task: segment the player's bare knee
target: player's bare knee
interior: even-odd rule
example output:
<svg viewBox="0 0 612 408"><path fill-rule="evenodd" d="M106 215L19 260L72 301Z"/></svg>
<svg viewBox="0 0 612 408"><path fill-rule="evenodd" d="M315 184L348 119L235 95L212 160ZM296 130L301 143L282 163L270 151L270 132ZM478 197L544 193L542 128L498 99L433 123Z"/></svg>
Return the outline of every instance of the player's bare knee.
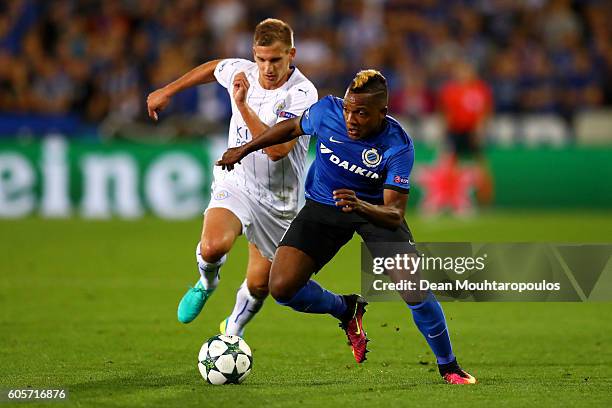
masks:
<svg viewBox="0 0 612 408"><path fill-rule="evenodd" d="M258 299L263 299L267 297L269 293L268 284L267 282L253 282L247 281L247 287L251 296L252 296Z"/></svg>
<svg viewBox="0 0 612 408"><path fill-rule="evenodd" d="M200 244L200 248L201 256L206 262L213 263L218 262L231 248L231 242L222 238L216 238L212 239L203 240Z"/></svg>
<svg viewBox="0 0 612 408"><path fill-rule="evenodd" d="M295 295L296 291L287 279L281 276L270 275L269 288L270 294L277 302L287 302Z"/></svg>

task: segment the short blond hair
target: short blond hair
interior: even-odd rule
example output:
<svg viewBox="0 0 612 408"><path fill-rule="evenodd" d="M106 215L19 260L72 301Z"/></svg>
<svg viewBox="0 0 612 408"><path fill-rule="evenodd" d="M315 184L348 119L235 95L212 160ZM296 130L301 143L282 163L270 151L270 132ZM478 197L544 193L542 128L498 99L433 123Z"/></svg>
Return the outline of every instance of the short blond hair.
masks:
<svg viewBox="0 0 612 408"><path fill-rule="evenodd" d="M276 42L280 42L290 48L294 47L293 31L289 25L283 21L278 19L269 18L262 21L256 26L254 34L253 43L256 46L271 46Z"/></svg>

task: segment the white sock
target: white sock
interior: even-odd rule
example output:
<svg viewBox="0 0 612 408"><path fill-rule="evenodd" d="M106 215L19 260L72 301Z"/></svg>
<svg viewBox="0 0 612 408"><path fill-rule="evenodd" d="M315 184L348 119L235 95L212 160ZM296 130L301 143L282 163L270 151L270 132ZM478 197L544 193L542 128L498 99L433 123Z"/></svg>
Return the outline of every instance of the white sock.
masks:
<svg viewBox="0 0 612 408"><path fill-rule="evenodd" d="M199 242L196 249L196 260L198 265L198 269L201 276L200 280L205 290L214 290L217 286L220 279L219 276L219 271L221 267L225 262L227 258L226 254L218 261L215 263L208 263L201 257L200 246Z"/></svg>
<svg viewBox="0 0 612 408"><path fill-rule="evenodd" d="M261 308L264 301L256 298L251 295L245 279L237 292L235 305L231 315L229 316L226 329L226 334L235 335L242 337L246 324L256 315Z"/></svg>

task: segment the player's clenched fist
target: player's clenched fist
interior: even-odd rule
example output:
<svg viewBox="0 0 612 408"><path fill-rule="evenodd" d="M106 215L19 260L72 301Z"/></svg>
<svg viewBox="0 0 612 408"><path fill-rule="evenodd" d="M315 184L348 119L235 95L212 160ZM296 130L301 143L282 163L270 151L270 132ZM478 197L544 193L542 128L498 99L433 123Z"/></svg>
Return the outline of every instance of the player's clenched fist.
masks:
<svg viewBox="0 0 612 408"><path fill-rule="evenodd" d="M353 190L347 189L339 189L333 191L333 197L336 202L336 206L341 207L343 212L351 212L357 210L362 206L363 202L358 198Z"/></svg>
<svg viewBox="0 0 612 408"><path fill-rule="evenodd" d="M158 112L162 110L167 106L170 101L170 97L165 89L161 88L149 94L147 98L147 108L149 117L156 121L158 120Z"/></svg>
<svg viewBox="0 0 612 408"><path fill-rule="evenodd" d="M244 72L240 72L235 75L233 82L233 90L232 94L237 105L245 104L247 94L250 84Z"/></svg>

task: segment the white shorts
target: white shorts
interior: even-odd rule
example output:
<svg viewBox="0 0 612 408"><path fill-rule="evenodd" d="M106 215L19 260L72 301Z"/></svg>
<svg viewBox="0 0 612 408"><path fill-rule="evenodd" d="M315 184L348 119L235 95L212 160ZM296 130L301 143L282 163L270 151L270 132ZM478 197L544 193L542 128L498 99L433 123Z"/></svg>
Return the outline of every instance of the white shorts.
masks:
<svg viewBox="0 0 612 408"><path fill-rule="evenodd" d="M235 214L242 224L242 232L246 237L248 241L256 245L262 255L272 261L278 244L298 211L281 213L257 200L257 196L249 193L237 187L234 182L227 180L217 180L212 184L210 202L204 214L211 208L224 208Z"/></svg>

